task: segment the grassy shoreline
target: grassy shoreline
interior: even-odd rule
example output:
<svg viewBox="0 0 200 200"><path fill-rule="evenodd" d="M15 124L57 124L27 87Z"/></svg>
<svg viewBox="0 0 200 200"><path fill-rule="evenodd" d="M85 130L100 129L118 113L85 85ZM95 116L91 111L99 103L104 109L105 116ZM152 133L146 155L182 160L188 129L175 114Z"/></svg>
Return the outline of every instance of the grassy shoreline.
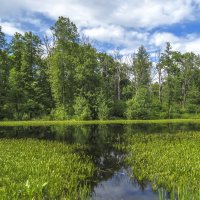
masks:
<svg viewBox="0 0 200 200"><path fill-rule="evenodd" d="M157 124L176 123L200 123L200 119L162 119L158 120L98 120L80 121L73 120L55 121L45 121L41 120L23 121L0 121L0 126L42 126L61 125L81 125L106 124Z"/></svg>

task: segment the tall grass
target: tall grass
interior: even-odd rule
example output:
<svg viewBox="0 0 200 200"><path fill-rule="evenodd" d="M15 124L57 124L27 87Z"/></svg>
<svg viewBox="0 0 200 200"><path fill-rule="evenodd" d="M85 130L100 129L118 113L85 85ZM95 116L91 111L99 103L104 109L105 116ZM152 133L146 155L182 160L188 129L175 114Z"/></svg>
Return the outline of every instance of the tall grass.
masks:
<svg viewBox="0 0 200 200"><path fill-rule="evenodd" d="M86 199L90 193L90 189L87 182L93 173L94 167L89 158L84 156L79 155L74 152L78 145L66 145L61 143L41 141L29 139L25 140L20 140L0 139L0 199L4 200L11 199L9 200L21 199L64 199L71 200Z"/></svg>

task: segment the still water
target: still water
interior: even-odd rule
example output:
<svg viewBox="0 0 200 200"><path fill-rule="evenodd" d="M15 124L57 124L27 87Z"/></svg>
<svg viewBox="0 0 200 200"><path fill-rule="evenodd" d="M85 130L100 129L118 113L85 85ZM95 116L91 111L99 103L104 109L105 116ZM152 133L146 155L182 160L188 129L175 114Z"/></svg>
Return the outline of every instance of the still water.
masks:
<svg viewBox="0 0 200 200"><path fill-rule="evenodd" d="M150 183L146 182L139 182L131 176L131 168L125 164L124 159L127 156L126 153L115 148L114 145L123 142L124 134L147 133L145 134L154 133L172 133L179 131L200 131L200 125L196 124L167 124L163 125L159 124L141 124L135 125L95 125L73 126L60 126L38 127L0 127L0 138L35 138L43 140L55 140L64 142L69 144L76 143L88 145L84 152L79 152L90 156L94 164L98 169L90 182L92 188L92 192L91 196L92 200L158 200L158 192L152 190ZM166 197L168 195L166 191Z"/></svg>

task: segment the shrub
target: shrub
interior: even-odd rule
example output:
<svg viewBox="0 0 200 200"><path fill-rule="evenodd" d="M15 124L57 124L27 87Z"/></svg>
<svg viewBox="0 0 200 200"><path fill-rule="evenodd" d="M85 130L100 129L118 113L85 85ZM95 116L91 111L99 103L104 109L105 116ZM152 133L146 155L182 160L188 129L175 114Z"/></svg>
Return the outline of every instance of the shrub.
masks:
<svg viewBox="0 0 200 200"><path fill-rule="evenodd" d="M150 118L151 114L151 103L149 91L145 88L140 88L137 92L135 96L131 99L127 101L127 106L126 113L125 113L127 118L130 119L146 119Z"/></svg>
<svg viewBox="0 0 200 200"><path fill-rule="evenodd" d="M75 119L80 120L90 120L91 118L91 113L88 102L87 103L87 99L81 96L77 96L79 97L76 97L75 102L73 107L74 109L74 115Z"/></svg>
<svg viewBox="0 0 200 200"><path fill-rule="evenodd" d="M53 119L62 120L71 118L67 115L67 112L65 108L63 107L65 106L57 106L56 108L52 110L51 115Z"/></svg>
<svg viewBox="0 0 200 200"><path fill-rule="evenodd" d="M121 118L125 117L124 116L124 112L126 109L126 104L125 102L121 100L116 100L118 101L114 101L112 106L111 113L112 117Z"/></svg>

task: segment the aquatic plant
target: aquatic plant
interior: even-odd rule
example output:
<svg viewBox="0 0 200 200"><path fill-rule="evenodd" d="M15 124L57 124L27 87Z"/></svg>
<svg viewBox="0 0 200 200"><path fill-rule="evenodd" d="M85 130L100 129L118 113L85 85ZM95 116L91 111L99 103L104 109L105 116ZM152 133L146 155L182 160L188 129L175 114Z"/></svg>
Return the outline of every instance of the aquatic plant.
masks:
<svg viewBox="0 0 200 200"><path fill-rule="evenodd" d="M159 190L157 189L163 188L169 192L171 199L177 199L177 198L182 200L187 199L194 200L199 199L200 195L200 187L199 189L200 181L200 132L179 132L175 134L138 134L126 135L126 142L118 147L123 149L129 152L127 158L127 162L132 168L133 176L138 179L138 181L146 180L151 182L154 190ZM166 199L163 193L159 192L160 199Z"/></svg>
<svg viewBox="0 0 200 200"><path fill-rule="evenodd" d="M84 147L77 145L67 145L62 143L29 139L24 140L8 139L0 139L0 196L2 200L6 199L65 199L67 200L86 199L90 193L90 188L87 182L93 174L94 167L89 157L75 153L76 150Z"/></svg>

